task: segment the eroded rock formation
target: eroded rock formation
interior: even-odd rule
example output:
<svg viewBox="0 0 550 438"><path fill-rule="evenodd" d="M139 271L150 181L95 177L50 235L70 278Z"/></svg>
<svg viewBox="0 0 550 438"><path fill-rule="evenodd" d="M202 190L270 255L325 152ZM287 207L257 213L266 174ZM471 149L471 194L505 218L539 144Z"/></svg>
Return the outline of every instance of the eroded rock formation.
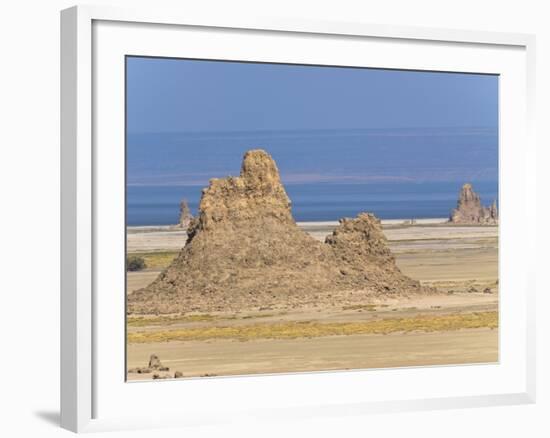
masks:
<svg viewBox="0 0 550 438"><path fill-rule="evenodd" d="M177 227L187 229L192 219L192 217L187 201L183 198L180 203L179 219Z"/></svg>
<svg viewBox="0 0 550 438"><path fill-rule="evenodd" d="M151 354L150 357L149 362L147 367L140 367L128 369L128 373L146 374L150 373L154 371L169 371L169 367L164 366L161 362L159 358L156 354Z"/></svg>
<svg viewBox="0 0 550 438"><path fill-rule="evenodd" d="M475 193L471 184L467 183L462 186L456 208L451 213L449 221L458 224L472 224L493 225L498 224L498 215L496 199L491 206L485 207L481 204L481 200L478 194Z"/></svg>
<svg viewBox="0 0 550 438"><path fill-rule="evenodd" d="M211 180L209 186L203 190L198 214L190 223L186 245L168 268L150 285L127 296L129 313L176 313L196 311L214 311L275 308L289 308L362 302L382 296L433 292L400 272L388 247L379 220L372 215L364 213L353 219L342 219L339 225L324 243L317 241L297 226L291 214L291 203L280 180L278 169L272 158L264 150L253 150L246 153L243 160L240 176Z"/></svg>

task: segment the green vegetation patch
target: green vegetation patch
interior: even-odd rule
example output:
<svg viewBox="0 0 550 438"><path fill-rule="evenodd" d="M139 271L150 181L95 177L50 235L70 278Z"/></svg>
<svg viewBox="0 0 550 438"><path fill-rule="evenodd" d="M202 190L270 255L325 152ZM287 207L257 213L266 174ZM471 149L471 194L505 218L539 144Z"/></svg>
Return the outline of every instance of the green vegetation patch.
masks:
<svg viewBox="0 0 550 438"><path fill-rule="evenodd" d="M134 256L128 256L126 260L126 267L127 271L140 271L146 268L148 266L147 265L144 258L142 257L137 256L133 255Z"/></svg>

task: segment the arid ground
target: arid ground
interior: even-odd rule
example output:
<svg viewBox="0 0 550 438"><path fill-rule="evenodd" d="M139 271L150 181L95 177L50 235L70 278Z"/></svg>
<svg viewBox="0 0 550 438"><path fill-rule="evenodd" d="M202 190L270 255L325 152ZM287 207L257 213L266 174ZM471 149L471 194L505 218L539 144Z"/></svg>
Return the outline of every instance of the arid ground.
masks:
<svg viewBox="0 0 550 438"><path fill-rule="evenodd" d="M451 226L441 220L420 220L412 224L401 221L383 221L384 231L399 268L408 276L440 290L441 294L412 297L327 308L314 305L305 309L263 309L253 312L229 312L189 313L184 315L128 316L127 368L146 368L151 354L157 354L167 370L128 374L128 380L151 379L155 373L159 377L173 377L177 370L185 377L307 371L494 362L498 361L498 226ZM128 255L141 255L147 263L146 270L127 273L127 293L148 285L168 265L185 243L187 232L167 227L128 229ZM321 241L338 224L327 223L298 223L300 227Z"/></svg>

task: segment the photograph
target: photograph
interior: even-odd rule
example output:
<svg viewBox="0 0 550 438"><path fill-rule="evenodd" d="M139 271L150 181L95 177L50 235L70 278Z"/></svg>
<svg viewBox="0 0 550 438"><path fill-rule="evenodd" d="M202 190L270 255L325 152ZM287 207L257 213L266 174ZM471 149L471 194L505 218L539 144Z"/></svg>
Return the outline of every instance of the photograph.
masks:
<svg viewBox="0 0 550 438"><path fill-rule="evenodd" d="M494 363L499 363L499 75L489 74L372 68L360 66L318 65L220 60L125 56L125 179L126 291L126 380L131 381Z"/></svg>
<svg viewBox="0 0 550 438"><path fill-rule="evenodd" d="M461 2L459 7L431 0L378 2L301 0L255 1L93 0L83 3L33 0L3 3L2 42L3 165L2 263L2 409L0 438L65 438L78 433L94 438L550 438L550 381L545 372L550 366L548 269L550 241L550 128L550 29L546 2Z"/></svg>

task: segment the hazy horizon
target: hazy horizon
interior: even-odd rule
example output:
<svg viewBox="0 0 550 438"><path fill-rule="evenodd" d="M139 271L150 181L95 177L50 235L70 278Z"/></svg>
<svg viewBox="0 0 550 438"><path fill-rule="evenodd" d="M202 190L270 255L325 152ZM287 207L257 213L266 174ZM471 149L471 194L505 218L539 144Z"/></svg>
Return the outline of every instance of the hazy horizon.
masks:
<svg viewBox="0 0 550 438"><path fill-rule="evenodd" d="M278 164L284 184L330 182L335 183L408 181L413 182L440 181L444 182L457 181L498 181L498 164L497 157L498 131L494 128L473 128L342 129L238 131L182 132L172 132L128 134L127 175L127 185L206 185L211 178L238 174L243 154L249 149L262 148L269 152ZM443 145L449 149L443 154L439 153Z"/></svg>

